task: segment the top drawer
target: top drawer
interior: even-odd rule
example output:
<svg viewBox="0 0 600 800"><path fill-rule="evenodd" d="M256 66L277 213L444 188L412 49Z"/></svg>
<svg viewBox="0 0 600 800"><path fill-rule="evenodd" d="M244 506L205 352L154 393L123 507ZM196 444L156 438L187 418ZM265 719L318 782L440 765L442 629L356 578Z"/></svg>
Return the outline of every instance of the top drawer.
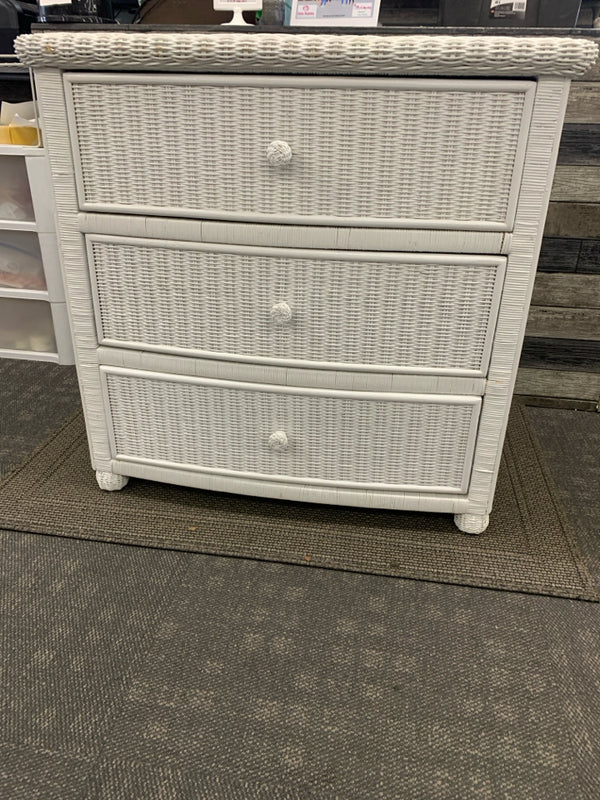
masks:
<svg viewBox="0 0 600 800"><path fill-rule="evenodd" d="M535 86L533 81L461 79L384 79L245 76L101 74L67 73L64 78L75 159L80 208L88 210L288 223L487 230L510 230L513 224Z"/></svg>

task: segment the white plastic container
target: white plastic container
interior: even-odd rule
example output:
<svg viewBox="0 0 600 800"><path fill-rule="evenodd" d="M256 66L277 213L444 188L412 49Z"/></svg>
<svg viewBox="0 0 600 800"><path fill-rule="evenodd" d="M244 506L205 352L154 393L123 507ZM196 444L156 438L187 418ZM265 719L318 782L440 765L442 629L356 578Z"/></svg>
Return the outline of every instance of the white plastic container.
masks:
<svg viewBox="0 0 600 800"><path fill-rule="evenodd" d="M32 232L14 231L3 231L0 241L0 288L36 290L46 290L46 283L38 235Z"/></svg>
<svg viewBox="0 0 600 800"><path fill-rule="evenodd" d="M34 220L34 212L25 159L21 157L2 155L0 159L0 221L7 222L21 222Z"/></svg>
<svg viewBox="0 0 600 800"><path fill-rule="evenodd" d="M56 345L50 304L46 301L18 299L0 297L0 350L9 350L32 351L46 353L56 352Z"/></svg>

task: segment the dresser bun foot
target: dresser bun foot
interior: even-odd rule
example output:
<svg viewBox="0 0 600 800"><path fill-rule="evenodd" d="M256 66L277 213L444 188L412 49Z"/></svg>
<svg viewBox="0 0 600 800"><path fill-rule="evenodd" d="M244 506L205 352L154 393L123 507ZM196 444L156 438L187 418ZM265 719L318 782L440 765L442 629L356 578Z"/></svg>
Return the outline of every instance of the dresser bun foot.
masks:
<svg viewBox="0 0 600 800"><path fill-rule="evenodd" d="M485 531L489 524L489 515L461 514L454 514L454 521L457 527L463 532L471 534L479 534Z"/></svg>
<svg viewBox="0 0 600 800"><path fill-rule="evenodd" d="M96 471L96 477L99 487L106 491L114 491L121 490L128 482L129 478L121 475L112 473L110 472Z"/></svg>

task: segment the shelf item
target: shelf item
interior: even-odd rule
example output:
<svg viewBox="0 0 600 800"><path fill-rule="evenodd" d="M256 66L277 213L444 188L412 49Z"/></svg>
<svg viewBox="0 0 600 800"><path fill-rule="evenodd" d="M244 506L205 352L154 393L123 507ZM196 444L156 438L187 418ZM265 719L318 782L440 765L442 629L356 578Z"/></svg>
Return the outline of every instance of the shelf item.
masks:
<svg viewBox="0 0 600 800"><path fill-rule="evenodd" d="M576 26L582 0L440 0L441 25L453 27L478 26L487 27L572 28Z"/></svg>
<svg viewBox="0 0 600 800"><path fill-rule="evenodd" d="M37 123L38 112L35 102L10 103L2 100L0 108L0 144L4 145L31 146L36 146L40 145L39 127Z"/></svg>
<svg viewBox="0 0 600 800"><path fill-rule="evenodd" d="M488 524L571 77L587 70L597 56L597 46L582 38L401 36L179 34L37 33L16 43L22 60L34 67L50 151L60 241L92 461L101 489L120 490L131 476L217 490L312 502L451 513L461 531L480 534ZM121 144L136 139L136 159ZM193 134L180 120L195 120Z"/></svg>
<svg viewBox="0 0 600 800"><path fill-rule="evenodd" d="M35 221L33 203L27 173L25 158L8 156L1 155L0 160L0 173L1 177L0 186L0 220L8 222L24 222Z"/></svg>
<svg viewBox="0 0 600 800"><path fill-rule="evenodd" d="M55 215L51 179L45 149L37 147L0 145L0 200L0 327L0 357L48 360L70 365L74 360L55 227Z"/></svg>
<svg viewBox="0 0 600 800"><path fill-rule="evenodd" d="M31 351L35 352L48 353L56 352L56 341L54 333L53 322L50 303L43 301L0 297L0 350Z"/></svg>
<svg viewBox="0 0 600 800"><path fill-rule="evenodd" d="M29 146L39 146L39 133L37 127L30 125L24 125L12 124L10 125L0 125L0 144L6 145Z"/></svg>
<svg viewBox="0 0 600 800"><path fill-rule="evenodd" d="M39 240L35 233L16 231L4 231L0 237L0 288L21 289L43 291L47 288Z"/></svg>

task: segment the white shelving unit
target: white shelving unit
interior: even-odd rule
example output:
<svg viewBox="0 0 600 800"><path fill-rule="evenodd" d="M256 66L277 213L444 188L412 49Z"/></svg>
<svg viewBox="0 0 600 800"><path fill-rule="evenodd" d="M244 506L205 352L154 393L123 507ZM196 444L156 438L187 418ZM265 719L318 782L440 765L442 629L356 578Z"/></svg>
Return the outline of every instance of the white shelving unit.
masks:
<svg viewBox="0 0 600 800"><path fill-rule="evenodd" d="M41 147L9 145L0 145L0 357L50 361L62 364L74 364L74 357L58 253L51 179L45 149Z"/></svg>

